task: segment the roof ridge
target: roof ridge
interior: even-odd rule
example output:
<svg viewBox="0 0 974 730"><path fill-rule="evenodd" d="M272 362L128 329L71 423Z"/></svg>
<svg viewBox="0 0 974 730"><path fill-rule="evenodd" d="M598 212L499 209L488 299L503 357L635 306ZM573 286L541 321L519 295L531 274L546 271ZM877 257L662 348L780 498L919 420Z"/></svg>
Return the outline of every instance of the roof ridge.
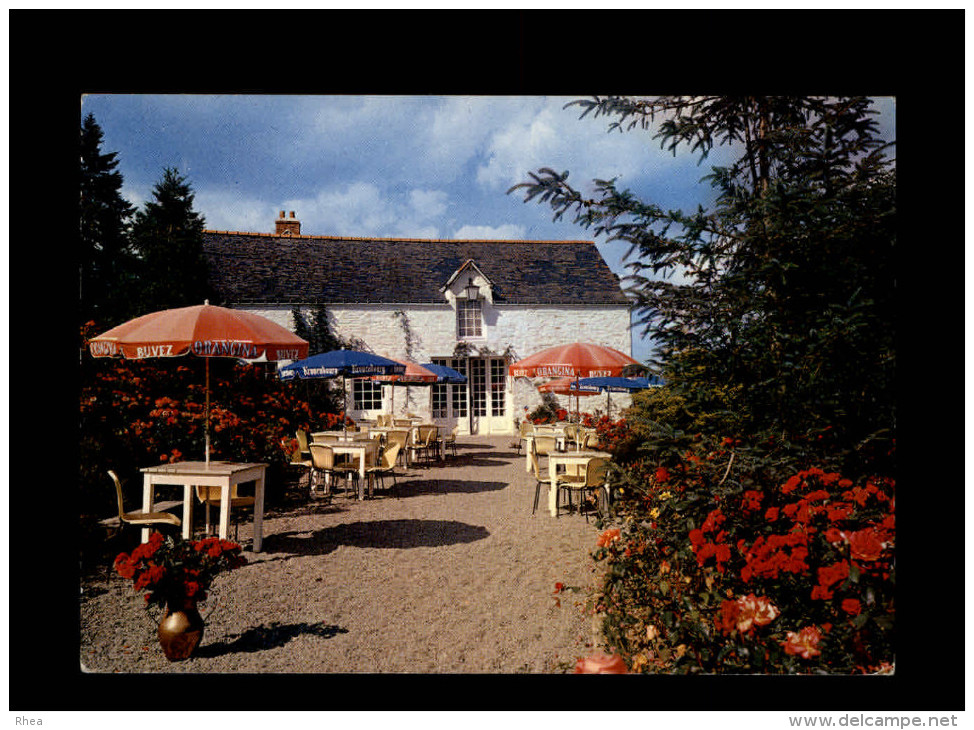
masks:
<svg viewBox="0 0 974 730"><path fill-rule="evenodd" d="M297 234L284 235L273 233L204 229L202 233L263 237L285 239L319 239L339 241L386 241L432 243L510 243L533 244L594 244L593 240L580 240L516 239L438 239L391 237L364 237Z"/></svg>

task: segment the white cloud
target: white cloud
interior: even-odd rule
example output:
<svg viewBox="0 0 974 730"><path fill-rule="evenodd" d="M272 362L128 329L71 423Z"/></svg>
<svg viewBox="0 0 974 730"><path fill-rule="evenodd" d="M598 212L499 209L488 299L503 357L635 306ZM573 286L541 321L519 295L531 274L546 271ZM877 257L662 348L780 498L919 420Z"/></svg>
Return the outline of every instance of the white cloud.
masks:
<svg viewBox="0 0 974 730"><path fill-rule="evenodd" d="M509 224L503 224L499 226L466 225L457 230L452 238L464 240L525 240L525 227L521 225Z"/></svg>
<svg viewBox="0 0 974 730"><path fill-rule="evenodd" d="M581 109L575 106L564 108L572 98L546 98L540 106L526 105L519 111L500 118L485 153L485 162L478 167L476 181L486 188L503 189L527 179L527 173L542 167L550 167L560 172L567 170L572 174L569 181L575 188L585 191L590 190L592 179L620 177L620 186L632 185L635 179L645 175L660 177L685 162L659 149L646 132L635 130L625 133L607 132L610 120L589 116L579 120Z"/></svg>
<svg viewBox="0 0 974 730"><path fill-rule="evenodd" d="M442 215L446 212L448 196L446 192L439 190L422 190L416 189L409 192L409 202L411 208L420 219L431 219Z"/></svg>

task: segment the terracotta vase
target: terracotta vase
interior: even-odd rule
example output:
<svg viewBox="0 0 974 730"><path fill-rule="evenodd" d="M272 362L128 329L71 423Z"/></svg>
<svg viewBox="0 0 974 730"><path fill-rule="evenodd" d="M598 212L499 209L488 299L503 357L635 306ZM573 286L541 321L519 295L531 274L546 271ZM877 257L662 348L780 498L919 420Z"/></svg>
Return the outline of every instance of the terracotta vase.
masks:
<svg viewBox="0 0 974 730"><path fill-rule="evenodd" d="M204 627L204 622L197 608L195 601L187 600L175 606L167 605L166 613L159 626L158 633L160 644L166 657L170 661L180 661L189 658L198 646L202 638Z"/></svg>

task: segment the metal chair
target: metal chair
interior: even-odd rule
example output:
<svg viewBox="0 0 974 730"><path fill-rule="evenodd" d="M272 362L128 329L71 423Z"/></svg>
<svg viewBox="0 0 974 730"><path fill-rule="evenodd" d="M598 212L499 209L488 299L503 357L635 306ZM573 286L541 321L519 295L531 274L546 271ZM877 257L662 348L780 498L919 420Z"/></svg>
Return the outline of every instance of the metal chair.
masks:
<svg viewBox="0 0 974 730"><path fill-rule="evenodd" d="M205 505L205 531L208 536L211 531L210 510L211 506L221 507L221 488L214 486L196 486L196 498ZM254 496L238 496L237 485L232 485L230 493L230 519L234 526L234 535L236 540L238 534L239 522L234 516L234 511L242 507L252 507L256 500Z"/></svg>
<svg viewBox="0 0 974 730"><path fill-rule="evenodd" d="M400 448L397 458L404 460L407 453L407 447L410 441L411 430L406 429L391 430L386 432L386 447L394 443L398 444Z"/></svg>
<svg viewBox="0 0 974 730"><path fill-rule="evenodd" d="M456 446L456 439L459 429L459 425L455 425L450 434L445 437L443 442L444 450L448 448L452 449L454 457L457 457Z"/></svg>
<svg viewBox="0 0 974 730"><path fill-rule="evenodd" d="M535 442L532 440L529 450L529 457L531 461L532 472L536 480L536 488L533 505L532 514L536 512L539 500L541 485L545 484L550 490L551 486L551 480L546 471L543 477L540 469L537 448Z"/></svg>
<svg viewBox="0 0 974 730"><path fill-rule="evenodd" d="M379 456L378 463L366 469L366 476L371 481L377 477L384 489L384 475L391 475L393 479L393 489L398 499L398 487L395 470L396 463L401 447L399 443L392 442L385 447Z"/></svg>
<svg viewBox="0 0 974 730"><path fill-rule="evenodd" d="M301 429L296 429L296 436L298 443L301 459L310 459L309 443L307 433Z"/></svg>
<svg viewBox="0 0 974 730"><path fill-rule="evenodd" d="M516 446L518 455L519 455L521 446L526 439L534 434L534 424L529 421L524 421L519 424L519 438Z"/></svg>
<svg viewBox="0 0 974 730"><path fill-rule="evenodd" d="M314 487L312 463L309 450L307 458L303 458L300 447L291 450L289 440L285 438L280 441L282 449L289 454L289 460L288 465L292 467L298 467L302 469L307 469L308 475L308 484L310 492L314 492Z"/></svg>
<svg viewBox="0 0 974 730"><path fill-rule="evenodd" d="M113 470L108 470L108 474L114 482L117 497L119 524L119 529L128 524L143 528L147 527L168 528L177 528L181 526L181 521L178 516L164 512L152 512L146 513L141 511L133 512L125 512L124 507L123 492L119 478Z"/></svg>
<svg viewBox="0 0 974 730"><path fill-rule="evenodd" d="M343 477L347 480L358 480L358 469L349 464L336 463L335 455L330 446L322 443L310 443L313 469L321 475L326 476L330 482L333 477ZM347 484L345 490L347 493Z"/></svg>
<svg viewBox="0 0 974 730"><path fill-rule="evenodd" d="M607 506L608 498L606 490L606 478L609 459L600 457L594 457L586 463L586 472L581 482L570 482L562 484L563 479L559 478L559 490L567 493L569 510L572 506L572 492L578 493L579 499L579 511L581 512L583 504L583 495L589 493L594 495L597 515L601 518L604 510L599 506L599 495L604 493ZM586 510L585 517L588 523L588 514Z"/></svg>

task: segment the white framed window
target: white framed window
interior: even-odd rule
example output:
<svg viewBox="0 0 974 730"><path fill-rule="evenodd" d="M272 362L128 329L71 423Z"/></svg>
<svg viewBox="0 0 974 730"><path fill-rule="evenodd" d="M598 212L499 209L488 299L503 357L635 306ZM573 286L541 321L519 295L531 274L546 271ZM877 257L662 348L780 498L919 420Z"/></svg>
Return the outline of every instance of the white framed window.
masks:
<svg viewBox="0 0 974 730"><path fill-rule="evenodd" d="M491 416L497 417L505 415L505 398L507 367L504 359L498 358L491 358L490 363L491 397Z"/></svg>
<svg viewBox="0 0 974 730"><path fill-rule="evenodd" d="M381 410L383 406L382 403L382 385L369 380L361 379L353 379L353 410Z"/></svg>
<svg viewBox="0 0 974 730"><path fill-rule="evenodd" d="M463 418L467 416L467 386L463 384L457 385L438 384L432 386L432 414L434 418L448 418L447 406L452 403L452 417L457 418ZM440 358L432 358L432 363L450 367L466 376L466 359Z"/></svg>
<svg viewBox="0 0 974 730"><path fill-rule="evenodd" d="M478 337L482 337L482 317L481 300L477 299L457 299L457 335L459 339Z"/></svg>

